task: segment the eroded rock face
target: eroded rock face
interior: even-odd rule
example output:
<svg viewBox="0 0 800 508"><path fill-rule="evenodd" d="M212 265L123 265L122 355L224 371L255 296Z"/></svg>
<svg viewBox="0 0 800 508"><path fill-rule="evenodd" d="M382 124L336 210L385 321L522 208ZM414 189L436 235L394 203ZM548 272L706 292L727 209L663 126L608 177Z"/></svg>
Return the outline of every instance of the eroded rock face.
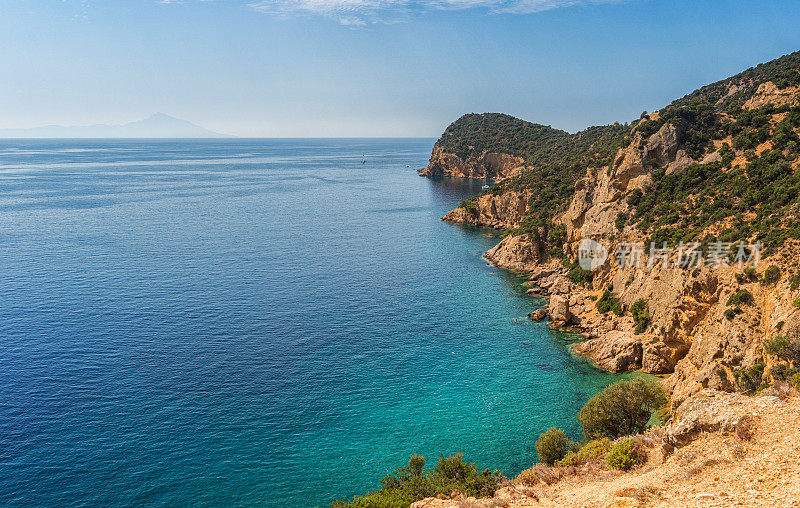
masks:
<svg viewBox="0 0 800 508"><path fill-rule="evenodd" d="M798 94L800 94L800 87L796 86L784 88L779 90L773 82L769 81L759 85L755 95L748 100L744 105L744 109L757 109L767 104L772 104L776 106L788 105L792 106L798 104Z"/></svg>
<svg viewBox="0 0 800 508"><path fill-rule="evenodd" d="M528 272L534 269L543 259L542 246L532 238L530 234L515 236L507 236L496 246L485 253L484 257L496 266L520 272Z"/></svg>
<svg viewBox="0 0 800 508"><path fill-rule="evenodd" d="M707 432L734 432L748 413L748 409L753 403L774 405L782 402L776 397L766 396L753 399L737 393L728 393L711 389L704 389L687 398L677 409L671 421L665 428L665 439L669 450L687 445L702 433Z"/></svg>
<svg viewBox="0 0 800 508"><path fill-rule="evenodd" d="M437 143L433 150L428 166L419 170L420 176L438 177L442 176L468 178L486 178L503 179L518 175L524 168L524 159L503 153L485 152L477 157L469 157L465 160L455 154L445 152Z"/></svg>
<svg viewBox="0 0 800 508"><path fill-rule="evenodd" d="M570 311L569 300L568 298L562 295L554 295L549 299L548 312L552 320L551 325L555 327L562 327L570 323L572 319L572 315Z"/></svg>
<svg viewBox="0 0 800 508"><path fill-rule="evenodd" d="M778 284L770 287L736 281L737 268L707 268L684 270L674 266L664 267L659 265L621 268L610 262L595 272L593 286L577 286L566 279L564 267L557 261L548 259L545 248L530 235L506 238L486 254L486 258L498 266L531 274L529 294L550 297L549 310L555 326L567 326L590 340L574 347L575 352L588 357L601 367L617 372L640 368L645 372L670 376L662 382L672 393L672 408L676 407L693 394L707 388L731 390L736 387L736 372L762 362L770 363L763 353L763 341L780 330L800 329L800 311L793 304L798 295L790 290L786 277ZM574 195L567 210L552 222L566 226L567 236L565 249L571 260L575 259L581 239L590 238L603 244L612 256L622 242L642 241L642 234L631 224L618 229L617 216L632 214L625 197L635 189L643 189L652 182L652 174L657 168L673 174L696 162L681 149L679 129L668 122L647 139L635 132L631 144L619 151L609 167L588 168L585 177L576 182ZM444 219L505 229L516 227L527 212L528 195L510 190L498 196L486 195L474 199L477 211L471 215L462 208L449 213ZM601 315L595 303L610 284L626 311L622 317L610 312ZM629 310L638 299L644 299L649 305L650 322L642 334L632 335L635 325ZM794 251L776 255L772 260L763 260L759 273L771 264L779 264L784 274L796 272L793 262L800 254L800 244ZM752 301L742 305L732 319L725 316L729 296L744 287L754 295ZM757 95L777 104L776 98L792 96L795 101L800 89L777 90L772 84L764 84ZM711 153L700 162L708 163L719 159L720 153Z"/></svg>
<svg viewBox="0 0 800 508"><path fill-rule="evenodd" d="M547 316L547 312L544 308L540 308L528 314L528 316L531 320L536 321L540 321L544 320Z"/></svg>
<svg viewBox="0 0 800 508"><path fill-rule="evenodd" d="M643 349L641 341L631 332L612 330L600 337L573 345L573 349L576 353L588 358L601 368L614 372L626 372L640 369L642 365Z"/></svg>
<svg viewBox="0 0 800 508"><path fill-rule="evenodd" d="M461 223L500 229L514 228L524 216L528 208L528 194L510 191L499 195L487 194L472 198L478 213L472 213L461 207L451 210L442 219L449 222Z"/></svg>

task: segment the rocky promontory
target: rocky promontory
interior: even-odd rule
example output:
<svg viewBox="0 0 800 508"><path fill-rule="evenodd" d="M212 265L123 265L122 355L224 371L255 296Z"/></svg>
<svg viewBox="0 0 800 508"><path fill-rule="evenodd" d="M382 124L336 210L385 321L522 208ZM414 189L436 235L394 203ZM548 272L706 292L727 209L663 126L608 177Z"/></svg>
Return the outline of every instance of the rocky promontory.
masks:
<svg viewBox="0 0 800 508"><path fill-rule="evenodd" d="M428 166L417 171L420 176L437 177L478 178L488 178L499 180L515 176L521 173L524 168L524 159L504 153L484 152L476 156L472 155L463 158L453 153L446 152L442 146L437 143L434 147Z"/></svg>
<svg viewBox="0 0 800 508"><path fill-rule="evenodd" d="M519 168L525 171L447 213L442 220L496 228L507 232L501 242L484 255L496 266L530 274L529 293L546 298L551 325L581 334L586 340L573 346L574 352L591 360L600 368L616 372L639 370L665 377L663 383L671 392L673 407L701 389L741 390L740 374L757 370L767 384L777 360L764 351L764 341L778 334L800 334L800 275L793 261L800 255L800 236L792 232L800 207L788 186L768 192L763 187L774 186L777 177L793 183L793 173L800 171L800 85L786 86L786 79L767 80L800 65L800 54L793 54L697 91L658 112L644 115L626 131L587 131L571 139L585 142L584 158L563 156L571 163ZM650 241L659 248L664 240L674 247L685 238L698 238L707 252L716 240L731 250L736 242L763 247L756 262L746 265L706 259L687 267L679 267L676 253L649 262ZM609 259L590 273L577 265L581 242L588 239L603 246ZM436 149L428 174L442 172L442 160L462 176L484 175ZM619 262L619 252L634 244L642 245L642 261L632 265ZM752 212L763 203L774 201L775 192L787 195L766 211ZM506 158L505 169L517 164L516 159ZM747 182L762 177L761 185ZM571 192L562 190L570 180ZM765 212L774 214L765 223ZM556 208L542 211L542 204Z"/></svg>

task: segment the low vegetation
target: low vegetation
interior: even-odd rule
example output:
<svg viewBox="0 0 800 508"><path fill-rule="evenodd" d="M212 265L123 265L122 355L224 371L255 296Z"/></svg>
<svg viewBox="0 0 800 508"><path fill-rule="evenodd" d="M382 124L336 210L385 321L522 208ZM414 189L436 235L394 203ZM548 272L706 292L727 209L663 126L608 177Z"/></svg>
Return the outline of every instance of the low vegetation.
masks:
<svg viewBox="0 0 800 508"><path fill-rule="evenodd" d="M597 439L586 442L583 446L578 447L578 449L573 451L569 451L565 457L555 463L558 466L579 466L603 457L611 448L611 440L605 436L605 438Z"/></svg>
<svg viewBox="0 0 800 508"><path fill-rule="evenodd" d="M331 503L331 508L406 508L414 501L439 495L450 495L454 490L469 496L482 497L492 496L505 478L500 472L487 470L479 472L473 463L465 462L461 453L445 457L441 454L434 469L425 470L425 457L417 454L412 455L407 466L401 468L381 480L382 487L363 496L358 496L350 500L339 500Z"/></svg>
<svg viewBox="0 0 800 508"><path fill-rule="evenodd" d="M603 314L606 314L610 311L614 312L616 315L621 316L624 314L624 309L620 300L613 292L613 286L609 284L609 285L604 291L600 298L596 301L595 305L598 311Z"/></svg>
<svg viewBox="0 0 800 508"><path fill-rule="evenodd" d="M649 312L649 305L645 299L641 298L636 301L631 307L631 311L635 325L635 334L639 334L645 332L650 324L651 318Z"/></svg>
<svg viewBox="0 0 800 508"><path fill-rule="evenodd" d="M626 471L630 469L639 462L639 453L637 449L637 445L634 439L624 439L614 444L606 456L606 461L609 467Z"/></svg>
<svg viewBox="0 0 800 508"><path fill-rule="evenodd" d="M665 391L656 381L637 379L627 380L612 384L590 399L578 414L578 419L582 425L584 433L587 439L596 439L606 437L614 439L619 437L640 433L644 431L654 412L663 408L668 403L668 397Z"/></svg>
<svg viewBox="0 0 800 508"><path fill-rule="evenodd" d="M563 430L554 427L541 434L535 444L536 449L538 454L539 460L542 464L552 465L566 456L569 442Z"/></svg>

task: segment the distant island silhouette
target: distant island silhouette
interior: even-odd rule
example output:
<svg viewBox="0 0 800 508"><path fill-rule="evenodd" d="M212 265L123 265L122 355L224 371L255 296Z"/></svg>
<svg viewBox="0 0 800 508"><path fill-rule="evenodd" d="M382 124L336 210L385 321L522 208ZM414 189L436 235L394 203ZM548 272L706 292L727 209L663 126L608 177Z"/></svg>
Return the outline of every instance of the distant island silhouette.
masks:
<svg viewBox="0 0 800 508"><path fill-rule="evenodd" d="M0 129L0 138L226 138L234 136L213 132L188 121L158 112L142 120L118 125L98 124L86 126L65 126L53 125L19 129L8 128Z"/></svg>

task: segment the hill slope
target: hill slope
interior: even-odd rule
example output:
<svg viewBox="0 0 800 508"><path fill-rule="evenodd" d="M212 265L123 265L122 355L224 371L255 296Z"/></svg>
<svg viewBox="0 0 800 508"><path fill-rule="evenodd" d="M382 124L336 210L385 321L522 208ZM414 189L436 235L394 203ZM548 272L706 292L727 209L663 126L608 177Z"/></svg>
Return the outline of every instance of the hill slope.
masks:
<svg viewBox="0 0 800 508"><path fill-rule="evenodd" d="M480 130L495 127L493 121L458 121L434 148L472 157L482 150L507 150L526 160L524 168L445 215L446 220L505 229L505 238L485 256L499 266L531 273L532 292L548 297L552 325L572 329L589 339L573 348L604 368L615 371L640 369L667 377L663 383L672 391L673 407L703 387L746 391L789 375L774 357L764 351L763 342L783 334L800 334L800 272L794 262L800 250L800 51L758 66L700 89L630 124L592 128L575 135L524 127L526 123L501 117L504 129L493 134ZM608 253L608 260L590 273L576 264L582 239L596 240ZM639 243L638 264L619 265L623 251ZM688 263L683 251L695 243L699 257ZM656 263L649 257L650 249L662 248ZM526 140L503 139L522 132Z"/></svg>

